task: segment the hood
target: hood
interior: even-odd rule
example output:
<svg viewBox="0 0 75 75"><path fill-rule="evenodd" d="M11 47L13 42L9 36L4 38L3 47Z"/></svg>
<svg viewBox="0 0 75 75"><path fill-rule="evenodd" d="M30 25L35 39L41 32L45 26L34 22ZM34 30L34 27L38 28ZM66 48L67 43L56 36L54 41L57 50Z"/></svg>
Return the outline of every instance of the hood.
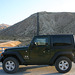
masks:
<svg viewBox="0 0 75 75"><path fill-rule="evenodd" d="M24 46L22 47L14 47L6 49L4 50L6 51L11 50L15 51L16 50L26 50L30 47L28 46Z"/></svg>

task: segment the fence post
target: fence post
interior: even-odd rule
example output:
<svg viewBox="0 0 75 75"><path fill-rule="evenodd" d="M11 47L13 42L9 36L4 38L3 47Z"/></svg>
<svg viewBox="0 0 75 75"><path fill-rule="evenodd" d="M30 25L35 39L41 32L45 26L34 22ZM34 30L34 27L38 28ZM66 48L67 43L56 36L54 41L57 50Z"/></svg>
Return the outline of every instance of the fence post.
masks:
<svg viewBox="0 0 75 75"><path fill-rule="evenodd" d="M37 13L37 37L39 34L39 13Z"/></svg>

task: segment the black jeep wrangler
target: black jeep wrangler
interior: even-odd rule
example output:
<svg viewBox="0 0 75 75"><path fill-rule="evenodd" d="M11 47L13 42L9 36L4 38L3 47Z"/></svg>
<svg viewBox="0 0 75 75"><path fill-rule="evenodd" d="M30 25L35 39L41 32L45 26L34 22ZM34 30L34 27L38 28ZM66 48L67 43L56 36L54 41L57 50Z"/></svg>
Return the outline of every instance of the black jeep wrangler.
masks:
<svg viewBox="0 0 75 75"><path fill-rule="evenodd" d="M19 65L52 65L50 66L54 65L58 72L62 73L66 73L66 72L70 71L70 70L72 66L72 62L75 62L75 50L74 43L74 39L73 35L42 35L38 36L35 36L29 45L28 45L24 47L19 47L9 48L7 49L2 53L0 58L0 62L2 62L3 66L3 70L8 73L14 73L19 69Z"/></svg>

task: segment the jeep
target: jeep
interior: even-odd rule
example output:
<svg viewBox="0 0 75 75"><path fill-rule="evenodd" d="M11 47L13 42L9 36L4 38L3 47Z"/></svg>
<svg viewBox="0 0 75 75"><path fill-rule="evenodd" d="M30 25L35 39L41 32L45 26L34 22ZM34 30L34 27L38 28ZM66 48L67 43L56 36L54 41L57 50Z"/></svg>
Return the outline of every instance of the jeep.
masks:
<svg viewBox="0 0 75 75"><path fill-rule="evenodd" d="M74 36L72 35L40 35L38 36L34 36L34 37L29 45L22 47L16 47L5 49L4 52L1 53L0 62L2 62L2 66L4 71L8 73L14 73L18 71L19 67L19 65L46 65L55 66L56 70L61 73L65 73L70 71L72 66L72 62L75 62L75 49L74 40Z"/></svg>

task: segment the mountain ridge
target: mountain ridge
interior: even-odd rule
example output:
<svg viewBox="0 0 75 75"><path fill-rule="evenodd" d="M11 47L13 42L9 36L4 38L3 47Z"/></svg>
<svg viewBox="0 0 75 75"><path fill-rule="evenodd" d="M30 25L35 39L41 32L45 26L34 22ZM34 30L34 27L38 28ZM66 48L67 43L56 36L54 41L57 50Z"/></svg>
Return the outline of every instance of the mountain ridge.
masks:
<svg viewBox="0 0 75 75"><path fill-rule="evenodd" d="M75 36L75 13L67 12L58 12L60 13L56 12L58 13L53 12L55 13L51 12L39 12L39 34L42 35L58 34L74 34ZM37 13L35 13L33 14L27 18L9 27L5 29L0 31L0 35L1 37L6 36L8 38L12 37L18 39L19 38L26 39L26 37L32 38L33 36L37 35Z"/></svg>
<svg viewBox="0 0 75 75"><path fill-rule="evenodd" d="M10 26L7 24L0 24L0 30L4 29Z"/></svg>

